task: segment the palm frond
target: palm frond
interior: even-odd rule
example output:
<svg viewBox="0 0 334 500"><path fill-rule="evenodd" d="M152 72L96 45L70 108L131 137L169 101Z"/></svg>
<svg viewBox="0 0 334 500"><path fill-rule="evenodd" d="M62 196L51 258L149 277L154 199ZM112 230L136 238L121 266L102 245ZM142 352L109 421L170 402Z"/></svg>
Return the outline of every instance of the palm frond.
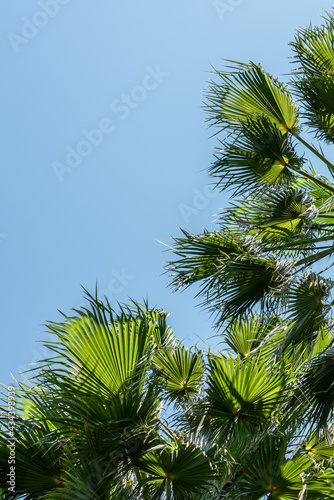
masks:
<svg viewBox="0 0 334 500"><path fill-rule="evenodd" d="M334 406L334 388L333 384L334 376L334 354L333 347L329 347L322 355L315 358L310 362L310 366L303 378L300 388L300 402L308 418L308 424L317 428L326 427L330 416Z"/></svg>
<svg viewBox="0 0 334 500"><path fill-rule="evenodd" d="M191 400L192 396L198 394L204 371L204 367L202 355L199 351L194 353L182 346L178 346L172 349L166 349L158 351L154 356L153 360L153 364L160 379L168 400L177 402L185 400L186 401Z"/></svg>
<svg viewBox="0 0 334 500"><path fill-rule="evenodd" d="M212 123L224 128L229 127L237 130L240 124L250 118L265 117L276 125L283 133L298 129L298 109L293 102L292 97L284 85L264 71L261 66L253 63L246 65L235 64L231 72L215 71L219 79L219 83L212 82L209 91L206 96L207 105L206 109L209 114L209 119Z"/></svg>
<svg viewBox="0 0 334 500"><path fill-rule="evenodd" d="M306 120L307 125L314 131L319 138L331 143L334 141L334 108L333 104L334 92L333 73L334 75L334 40L333 31L334 21L333 14L329 13L325 23L320 27L309 27L298 31L294 42L291 44L296 55L296 61L300 66L297 71L297 77L294 81L294 87L304 103L301 113Z"/></svg>
<svg viewBox="0 0 334 500"><path fill-rule="evenodd" d="M257 360L247 358L242 362L240 358L234 359L221 356L210 356L209 361L209 369L208 386L206 397L200 404L205 415L203 429L220 439L226 439L233 431L238 434L244 430L248 433L259 430L266 420L270 418L281 401L287 389L287 382L282 374L272 371Z"/></svg>
<svg viewBox="0 0 334 500"><path fill-rule="evenodd" d="M154 330L156 326L154 322L141 316L127 315L123 312L116 316L111 309L102 308L97 301L94 309L77 311L77 316L67 317L64 323L51 323L47 325L50 331L57 336L60 342L47 341L44 345L59 356L62 360L53 359L62 366L65 372L72 375L72 383L79 387L84 386L86 390L99 395L103 393L107 395L114 394L126 384L130 377L132 383L135 377L138 381L143 379L146 371L142 362L147 356L152 344Z"/></svg>
<svg viewBox="0 0 334 500"><path fill-rule="evenodd" d="M12 437L10 432L2 433L0 439L0 486L5 489L7 493L4 498L7 500L28 494L28 498L32 499L41 497L61 485L63 479L61 461L63 457L62 447L50 448L46 442L41 439L45 434L35 427L28 426L23 423L16 423L14 435ZM15 495L8 489L10 485L9 480L9 476L11 464L14 464L15 476Z"/></svg>
<svg viewBox="0 0 334 500"><path fill-rule="evenodd" d="M170 284L176 289L189 285L194 282L204 280L198 294L205 297L204 305L217 317L217 327L229 318L241 315L248 312L254 306L273 308L277 307L278 300L274 292L284 286L291 273L291 266L289 261L278 262L273 256L259 256L260 249L254 239L233 233L221 232L210 233L206 232L202 235L195 236L184 231L186 238L175 238L176 245L172 250L180 259L169 263L167 268L172 274L173 278Z"/></svg>
<svg viewBox="0 0 334 500"><path fill-rule="evenodd" d="M289 301L290 319L294 322L285 340L285 345L301 341L306 342L313 342L314 338L314 333L320 331L326 324L326 320L331 309L328 299L330 292L333 285L331 280L322 278L320 276L310 272L306 274L294 283L285 294L285 299Z"/></svg>
<svg viewBox="0 0 334 500"><path fill-rule="evenodd" d="M138 465L143 472L147 475L141 484L149 486L150 496L151 500L157 500L163 497L164 492L170 498L175 500L192 499L194 494L206 491L209 487L211 482L215 477L216 472L209 459L201 449L192 443L180 443L175 448L165 447L162 451L149 453L144 456L139 462Z"/></svg>
<svg viewBox="0 0 334 500"><path fill-rule="evenodd" d="M210 175L214 177L217 182L217 186L223 190L233 188L234 194L266 187L273 185L288 185L296 179L296 171L298 172L304 161L297 155L290 136L282 133L274 124L265 117L256 118L249 118L240 124L240 129L235 140L222 142L222 146L215 155L216 160L209 169Z"/></svg>
<svg viewBox="0 0 334 500"><path fill-rule="evenodd" d="M257 348L266 337L277 325L279 321L278 316L261 316L253 314L246 317L246 319L235 319L227 326L225 335L224 336L224 341L234 352L238 356L242 359L250 355L251 351Z"/></svg>
<svg viewBox="0 0 334 500"><path fill-rule="evenodd" d="M314 221L318 216L318 211L314 204L314 198L301 189L290 188L282 190L272 190L268 189L265 193L251 195L244 199L238 203L233 203L231 208L226 212L221 215L220 221L227 229L232 222L244 230L249 235L254 235L262 241L270 241L277 240L282 248L283 241L285 241L287 247L294 243L296 235L304 234L313 230L313 233L319 233L319 229L315 226ZM313 234L305 238L305 244L311 245ZM302 238L299 236L298 250L302 252Z"/></svg>

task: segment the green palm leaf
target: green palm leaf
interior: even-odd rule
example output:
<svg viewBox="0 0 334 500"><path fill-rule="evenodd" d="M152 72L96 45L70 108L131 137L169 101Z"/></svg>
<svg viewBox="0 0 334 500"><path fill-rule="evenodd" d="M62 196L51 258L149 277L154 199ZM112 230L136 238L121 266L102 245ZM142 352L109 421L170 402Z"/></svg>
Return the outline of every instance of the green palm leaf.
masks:
<svg viewBox="0 0 334 500"><path fill-rule="evenodd" d="M215 477L215 471L205 453L198 447L191 443L181 444L174 448L165 447L161 452L154 452L146 454L139 463L140 470L146 473L147 477L143 480L142 485L148 485L150 490L150 499L155 500L162 498L165 492L166 498L177 500L192 499L194 494L206 491Z"/></svg>
<svg viewBox="0 0 334 500"><path fill-rule="evenodd" d="M291 183L296 177L294 172L299 170L303 163L303 159L298 157L289 135L284 134L270 121L265 117L254 119L248 119L240 124L240 131L232 142L222 142L222 148L217 152L214 164L209 168L209 172L217 181L217 186L223 189L234 188L234 194L272 185L283 185Z"/></svg>
<svg viewBox="0 0 334 500"><path fill-rule="evenodd" d="M292 97L288 92L286 87L263 70L260 65L235 63L231 72L216 72L220 79L219 83L212 82L210 89L207 95L207 110L213 123L224 127L228 126L238 128L239 124L250 118L265 117L275 124L283 133L298 129L298 109L293 103Z"/></svg>
<svg viewBox="0 0 334 500"><path fill-rule="evenodd" d="M99 306L99 302L93 302L93 311L78 311L78 316L71 318L67 317L65 323L53 323L48 325L51 332L58 336L60 342L46 342L44 345L56 353L66 361L59 361L65 371L74 375L72 383L82 387L86 390L96 394L106 394L115 393L122 388L131 376L131 384L134 380L141 381L146 371L140 363L147 355L152 344L155 323L144 316L127 315L123 312L119 315L115 315L111 308L106 309Z"/></svg>
<svg viewBox="0 0 334 500"><path fill-rule="evenodd" d="M191 397L199 392L200 385L204 371L203 359L200 352L194 353L182 346L177 346L171 350L167 349L158 351L153 358L153 364L165 390L168 400L177 402L191 399Z"/></svg>
<svg viewBox="0 0 334 500"><path fill-rule="evenodd" d="M225 222L227 230L230 222L236 224L240 227L244 227L249 235L255 235L263 241L281 240L286 241L286 245L289 249L289 238L294 243L295 236L301 233L310 233L311 229L315 229L313 233L318 232L318 228L314 228L314 221L318 215L318 211L313 203L314 199L306 192L299 189L292 188L283 190L268 190L264 193L251 195L238 204L233 204L231 209L228 210L229 216L222 214L222 220ZM312 239L313 234L307 234L307 238L305 238L305 245L309 246ZM303 248L302 239L299 237L298 251L303 254Z"/></svg>
<svg viewBox="0 0 334 500"><path fill-rule="evenodd" d="M269 333L277 326L279 319L277 316L269 316L262 317L258 315L249 315L246 319L234 320L227 326L224 338L225 343L234 351L234 353L242 359L248 356L252 350L257 348Z"/></svg>
<svg viewBox="0 0 334 500"><path fill-rule="evenodd" d="M195 236L187 231L183 230L184 238L174 238L175 244L172 250L180 259L170 263L167 268L172 274L173 278L171 282L171 286L176 289L189 285L194 282L213 277L217 272L224 258L231 256L237 257L243 244L242 239L236 235L231 235L221 232L210 233L206 230L203 235Z"/></svg>
<svg viewBox="0 0 334 500"><path fill-rule="evenodd" d="M270 419L286 391L287 382L282 375L272 371L268 368L260 364L258 360L253 360L246 358L243 362L239 359L226 358L222 356L210 356L209 361L209 373L207 394L201 405L206 416L203 426L207 431L221 437L225 437L234 430L238 431L245 429L248 433L252 427L261 426L266 419Z"/></svg>
<svg viewBox="0 0 334 500"><path fill-rule="evenodd" d="M240 477L236 483L236 485L233 489L233 498L240 500L244 499L257 500L267 494L269 494L275 489L274 485L280 475L282 465L285 461L285 456L287 443L285 439L274 436L269 436L259 447L256 454L250 459L245 464Z"/></svg>
<svg viewBox="0 0 334 500"><path fill-rule="evenodd" d="M331 289L333 285L330 279L325 279L313 273L307 273L292 286L289 289L285 296L289 302L290 318L294 323L287 335L285 341L285 345L301 341L306 342L314 342L314 333L320 331L326 324L326 319L330 310L330 305L327 300Z"/></svg>
<svg viewBox="0 0 334 500"><path fill-rule="evenodd" d="M131 483L130 478L122 477L110 473L109 468L102 462L99 463L94 460L90 460L81 454L75 462L67 458L63 463L64 471L64 483L54 491L50 492L47 498L51 500L123 500L135 498L133 485Z"/></svg>
<svg viewBox="0 0 334 500"><path fill-rule="evenodd" d="M333 384L334 376L334 356L333 347L329 347L324 353L310 362L310 366L303 377L299 392L299 398L300 404L307 413L308 419L308 425L317 426L317 428L326 427L330 416L334 406L334 388Z"/></svg>
<svg viewBox="0 0 334 500"><path fill-rule="evenodd" d="M326 140L332 143L334 139L334 107L333 103L334 93L334 85L333 81L334 67L334 39L333 32L334 20L332 12L328 16L324 25L319 28L309 27L298 31L295 40L292 45L296 55L296 62L301 65L302 73L301 78L297 70L298 77L294 82L295 89L305 102L304 109L302 115L306 118L308 126L315 131L318 137Z"/></svg>
<svg viewBox="0 0 334 500"><path fill-rule="evenodd" d="M217 325L221 325L226 320L245 313L255 306L266 307L273 309L277 304L277 298L274 292L282 287L291 273L291 267L288 261L278 262L273 256L263 257L258 256L260 250L255 240L234 233L220 232L211 233L206 232L202 235L194 236L184 231L186 238L175 238L176 245L172 250L180 259L169 263L167 269L172 272L173 278L170 284L176 289L187 286L196 281L204 281L198 295L205 296L205 305L217 316Z"/></svg>

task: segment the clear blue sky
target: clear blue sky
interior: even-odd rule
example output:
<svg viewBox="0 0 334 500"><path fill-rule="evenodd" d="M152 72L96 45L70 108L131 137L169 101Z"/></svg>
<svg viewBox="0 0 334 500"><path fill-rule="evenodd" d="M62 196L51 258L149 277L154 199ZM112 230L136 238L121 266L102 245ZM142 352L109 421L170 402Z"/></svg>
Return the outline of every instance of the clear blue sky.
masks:
<svg viewBox="0 0 334 500"><path fill-rule="evenodd" d="M153 0L118 2L110 0L18 0L1 3L0 11L2 78L1 104L0 263L1 285L0 298L2 347L0 381L6 383L29 363L46 354L36 340L45 338L43 323L60 319L57 308L67 313L82 303L82 285L92 292L98 279L99 295L107 294L112 301L126 301L128 296L140 301L144 298L170 312L170 322L177 336L189 345L199 342L202 346L213 333L208 315L195 306L194 290L173 294L166 288L167 276L163 274L163 263L168 257L159 241L170 244L172 235L180 235L179 226L195 232L213 228L214 215L228 203L226 195L212 193L207 172L216 143L204 123L202 98L211 66L221 67L223 58L259 62L270 72L280 76L290 71L288 40L292 40L296 27L321 23L322 8L329 11L331 1L300 0L275 2L264 0L187 0L170 2Z"/></svg>

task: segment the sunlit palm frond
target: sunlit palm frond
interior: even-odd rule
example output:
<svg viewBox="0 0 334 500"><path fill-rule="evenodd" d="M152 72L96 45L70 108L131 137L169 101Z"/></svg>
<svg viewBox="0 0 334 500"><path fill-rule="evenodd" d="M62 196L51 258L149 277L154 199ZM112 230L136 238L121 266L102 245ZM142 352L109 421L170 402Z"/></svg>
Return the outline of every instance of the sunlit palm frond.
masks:
<svg viewBox="0 0 334 500"><path fill-rule="evenodd" d="M222 189L234 188L234 194L244 192L250 189L254 190L271 185L284 185L293 182L296 178L295 172L299 170L303 163L303 159L298 156L292 143L289 135L284 134L270 121L266 117L255 119L248 119L240 124L240 130L234 141L224 142L216 155L216 160L209 169L209 173L215 178L218 187Z"/></svg>
<svg viewBox="0 0 334 500"><path fill-rule="evenodd" d="M295 54L295 62L301 66L297 71L297 76L294 82L294 87L304 103L301 114L307 121L308 126L315 131L318 137L332 143L334 140L334 108L333 104L334 90L333 76L334 72L334 38L333 33L334 21L333 14L329 13L325 23L319 28L310 26L305 29L300 29L297 33L295 40L292 44Z"/></svg>
<svg viewBox="0 0 334 500"><path fill-rule="evenodd" d="M278 316L261 316L253 314L248 316L246 319L235 319L227 326L224 337L224 341L234 352L238 356L242 359L248 356L252 351L258 347L265 338L277 325L279 321Z"/></svg>
<svg viewBox="0 0 334 500"><path fill-rule="evenodd" d="M309 170L313 177L321 180L323 184L321 186L316 183L314 179L310 178L303 178L301 177L297 178L293 185L294 188L301 189L309 194L309 196L313 198L314 204L319 211L320 212L325 210L328 211L332 210L334 207L334 198L332 190L334 186L332 182L329 179L322 175L317 174L315 169L310 163ZM328 185L328 189L326 189L326 185Z"/></svg>
<svg viewBox="0 0 334 500"><path fill-rule="evenodd" d="M201 404L205 415L203 427L210 434L215 435L221 439L226 439L229 434L244 430L248 432L257 432L265 421L270 418L281 401L287 389L287 382L282 374L272 371L257 360L253 360L246 358L243 362L239 359L226 358L222 356L211 356L209 360L209 367L208 386L206 397Z"/></svg>
<svg viewBox="0 0 334 500"><path fill-rule="evenodd" d="M110 308L100 307L97 301L92 310L77 311L77 316L69 317L62 323L52 323L48 325L49 330L59 338L58 342L47 341L43 344L60 357L61 361L54 359L68 375L72 374L72 383L82 387L96 395L115 393L124 386L131 376L131 384L134 379L142 380L146 372L145 361L152 343L152 337L155 326L154 322L139 316L125 315L123 311L117 316Z"/></svg>
<svg viewBox="0 0 334 500"><path fill-rule="evenodd" d="M319 432L314 432L306 441L302 448L304 450L305 450L310 458L317 461L324 460L328 463L329 460L333 457L334 453L334 448L332 440L328 440L325 435L319 436Z"/></svg>
<svg viewBox="0 0 334 500"><path fill-rule="evenodd" d="M324 17L325 23L319 27L310 25L305 28L301 28L297 30L294 42L290 43L295 53L294 63L301 66L296 68L296 72L302 70L308 74L316 74L326 72L330 73L334 72L334 37L333 33L334 27L334 18L333 13L327 13L327 17Z"/></svg>
<svg viewBox="0 0 334 500"><path fill-rule="evenodd" d="M239 124L250 118L265 117L274 123L284 133L298 128L298 110L285 86L267 73L258 65L251 63L247 65L236 63L232 67L232 71L215 71L219 79L219 83L212 82L207 97L207 110L209 114L209 121L221 127L228 127L238 129Z"/></svg>
<svg viewBox="0 0 334 500"><path fill-rule="evenodd" d="M183 346L178 346L171 349L166 349L158 351L154 356L153 360L153 364L160 379L168 399L174 402L191 400L192 396L198 394L204 372L203 355L199 352L194 353Z"/></svg>
<svg viewBox="0 0 334 500"><path fill-rule="evenodd" d="M283 190L268 190L264 193L250 195L238 203L233 203L231 208L227 211L227 217L225 216L226 231L230 221L242 228L249 235L254 235L262 241L277 241L283 249L284 242L288 248L294 248L303 253L302 239L299 235L299 246L293 245L296 235L304 234L312 231L318 236L319 230L314 224L314 220L318 217L318 211L314 204L314 199L306 192L299 189L290 188ZM312 234L305 238L305 246L309 246L314 236ZM222 224L224 221L224 212L221 216Z"/></svg>

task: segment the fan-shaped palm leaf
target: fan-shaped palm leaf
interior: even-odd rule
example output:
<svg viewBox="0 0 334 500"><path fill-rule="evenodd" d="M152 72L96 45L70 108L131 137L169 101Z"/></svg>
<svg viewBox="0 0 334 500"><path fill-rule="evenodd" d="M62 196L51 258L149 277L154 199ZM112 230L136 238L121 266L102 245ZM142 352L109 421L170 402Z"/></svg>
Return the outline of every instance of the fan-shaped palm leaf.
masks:
<svg viewBox="0 0 334 500"><path fill-rule="evenodd" d="M207 110L213 123L222 126L228 126L238 128L239 124L249 118L266 117L271 121L284 133L298 128L298 110L285 86L264 71L260 65L234 63L231 72L216 72L220 79L218 84L213 82L207 96Z"/></svg>
<svg viewBox="0 0 334 500"><path fill-rule="evenodd" d="M310 342L314 342L314 333L322 329L326 324L326 319L330 310L330 306L327 300L331 289L333 285L330 279L324 279L314 273L308 273L294 284L285 295L289 303L290 318L295 322L285 338L285 345L291 343L295 343L299 341Z"/></svg>
<svg viewBox="0 0 334 500"><path fill-rule="evenodd" d="M142 380L145 373L144 365L139 366L139 362L144 359L147 355L152 343L155 326L154 321L144 316L125 315L123 311L120 315L115 315L111 308L100 307L98 302L92 302L93 310L78 311L78 316L66 319L65 323L52 323L48 325L51 332L58 336L60 342L46 342L44 345L59 355L63 360L59 362L67 373L73 373L72 383L82 387L86 390L99 395L114 393L123 388L131 376L131 384L135 379Z"/></svg>
<svg viewBox="0 0 334 500"><path fill-rule="evenodd" d="M248 356L252 350L257 348L268 334L277 326L279 319L277 316L269 316L250 315L246 319L234 320L227 326L224 338L225 343L242 359Z"/></svg>
<svg viewBox="0 0 334 500"><path fill-rule="evenodd" d="M150 489L150 498L153 500L159 500L165 493L165 498L180 500L192 499L194 494L201 492L205 493L215 476L216 472L205 453L195 445L191 443L180 444L173 448L165 447L162 451L149 453L142 458L139 463L140 470L146 473L147 477L143 480L142 485L148 485Z"/></svg>
<svg viewBox="0 0 334 500"><path fill-rule="evenodd" d="M333 383L334 377L334 352L333 347L329 347L323 354L310 362L310 366L303 378L299 391L299 400L308 417L308 423L319 428L326 426L334 404L334 387Z"/></svg>
<svg viewBox="0 0 334 500"><path fill-rule="evenodd" d="M287 240L302 232L310 231L310 229L314 224L314 220L318 215L318 211L313 203L314 199L309 196L308 193L299 189L290 188L283 191L268 190L264 193L254 195L248 197L238 205L233 204L233 208L228 211L231 215L231 220L240 227L244 227L248 234L254 234L262 240ZM301 238L297 249L301 252L303 247ZM306 240L307 245L312 238L310 234ZM228 224L229 219L225 218Z"/></svg>
<svg viewBox="0 0 334 500"><path fill-rule="evenodd" d="M259 249L255 240L234 233L230 234L223 232L210 234L206 232L202 235L194 236L184 231L186 238L175 238L176 246L172 249L181 259L169 263L168 268L174 275L171 285L176 289L200 280L205 280L198 294L206 297L205 304L217 317L217 325L222 324L226 319L246 313L255 305L266 306L273 309L278 304L274 293L275 289L279 289L283 286L291 273L291 267L288 261L278 262L273 256L263 257L258 256Z"/></svg>
<svg viewBox="0 0 334 500"><path fill-rule="evenodd" d="M203 359L200 352L194 353L182 346L178 346L172 349L166 349L158 351L153 358L153 364L155 367L158 375L166 392L167 397L172 401L178 401L189 400L193 395L198 393L204 370Z"/></svg>
<svg viewBox="0 0 334 500"><path fill-rule="evenodd" d="M214 164L210 167L209 172L217 181L217 185L222 189L227 189L231 187L235 190L234 194L246 191L250 189L255 190L262 186L289 184L296 178L294 171L298 171L303 163L303 159L298 156L292 144L290 136L283 135L275 125L266 118L262 117L257 119L248 119L240 124L240 132L232 142L222 142L222 148L218 152Z"/></svg>
<svg viewBox="0 0 334 500"><path fill-rule="evenodd" d="M334 72L334 38L333 33L334 19L332 14L329 14L325 23L322 27L318 28L309 27L298 31L294 42L291 44L296 54L296 60L301 66L302 72L302 76L298 76L294 83L297 92L305 102L304 109L302 115L307 119L307 123L311 129L315 130L319 137L333 143L334 137L334 108L333 104L334 90L333 76Z"/></svg>
<svg viewBox="0 0 334 500"><path fill-rule="evenodd" d="M209 371L208 386L206 398L200 405L204 408L202 413L206 415L203 426L208 432L224 438L233 430L245 429L249 432L252 427L260 426L266 419L270 418L280 402L287 389L287 382L282 375L274 372L265 366L261 365L258 360L251 360L246 358L243 362L239 359L230 359L220 356L211 356L209 360Z"/></svg>

